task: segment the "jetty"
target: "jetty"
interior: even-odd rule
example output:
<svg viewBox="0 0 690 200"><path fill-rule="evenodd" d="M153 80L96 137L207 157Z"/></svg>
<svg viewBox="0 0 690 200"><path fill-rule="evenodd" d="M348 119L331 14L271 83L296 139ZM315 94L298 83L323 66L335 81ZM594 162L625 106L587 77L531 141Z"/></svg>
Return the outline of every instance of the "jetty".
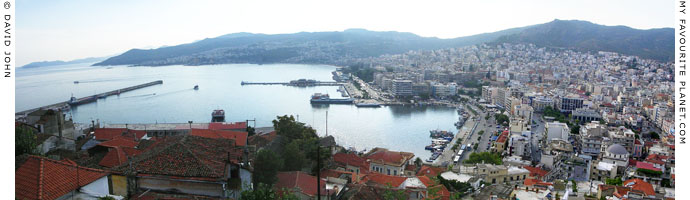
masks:
<svg viewBox="0 0 690 200"><path fill-rule="evenodd" d="M252 82L242 81L241 84L242 86L247 85L279 85L292 86L303 87L324 86L339 86L344 84L338 82L332 81L318 81L310 79L297 79L299 80L294 80L287 82Z"/></svg>
<svg viewBox="0 0 690 200"><path fill-rule="evenodd" d="M162 84L164 82L161 80L151 82L142 84L110 91L98 94L88 96L79 98L73 97L70 100L49 105L31 109L15 113L15 115L25 115L34 111L41 109L57 109L66 110L72 107L97 101L97 99L101 98L105 98L112 95L118 95L122 93L151 86L156 85Z"/></svg>

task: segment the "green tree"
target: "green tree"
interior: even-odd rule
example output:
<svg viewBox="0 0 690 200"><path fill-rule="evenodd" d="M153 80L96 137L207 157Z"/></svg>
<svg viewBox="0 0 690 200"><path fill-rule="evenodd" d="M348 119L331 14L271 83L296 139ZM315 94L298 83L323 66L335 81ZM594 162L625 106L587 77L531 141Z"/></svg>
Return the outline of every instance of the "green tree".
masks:
<svg viewBox="0 0 690 200"><path fill-rule="evenodd" d="M405 194L405 190L403 190L393 189L390 183L386 183L386 188L383 194L383 199L386 200L405 200L407 199L407 195Z"/></svg>
<svg viewBox="0 0 690 200"><path fill-rule="evenodd" d="M279 196L279 193L273 190L271 186L263 183L259 183L253 190L242 191L240 199L245 200L271 200L275 199L288 200L296 200L298 199L293 193L283 192Z"/></svg>
<svg viewBox="0 0 690 200"><path fill-rule="evenodd" d="M575 180L571 180L573 186L572 187L572 191L576 193L578 192L577 186L577 182Z"/></svg>
<svg viewBox="0 0 690 200"><path fill-rule="evenodd" d="M420 167L422 166L423 162L421 159L422 158L417 157L414 162L415 166Z"/></svg>
<svg viewBox="0 0 690 200"><path fill-rule="evenodd" d="M252 136L255 135L255 128L250 126L247 126L246 131L248 132L248 136Z"/></svg>
<svg viewBox="0 0 690 200"><path fill-rule="evenodd" d="M16 127L15 130L15 156L21 155L24 154L36 154L37 152L37 141L36 134L30 129L29 129L22 127Z"/></svg>
<svg viewBox="0 0 690 200"><path fill-rule="evenodd" d="M287 137L291 141L295 139L312 138L317 138L316 132L313 128L305 126L304 123L298 122L295 119L292 115L288 116L287 114L283 116L278 116L277 119L272 121L277 134Z"/></svg>
<svg viewBox="0 0 690 200"><path fill-rule="evenodd" d="M650 132L651 138L654 139L660 139L660 135L658 133L654 132Z"/></svg>
<svg viewBox="0 0 690 200"><path fill-rule="evenodd" d="M282 153L282 158L283 158L285 162L284 164L283 171L298 171L302 169L302 166L306 159L304 154L300 151L300 146L301 140L294 140L284 147L285 148Z"/></svg>
<svg viewBox="0 0 690 200"><path fill-rule="evenodd" d="M303 140L302 145L302 149L305 154L306 158L312 162L310 163L314 163L312 167L312 172L315 173L321 169L317 169L317 161L320 162L320 168L324 168L326 163L331 157L330 147L322 147L320 146L318 138L310 138ZM321 157L317 157L317 151L320 151L318 155Z"/></svg>
<svg viewBox="0 0 690 200"><path fill-rule="evenodd" d="M262 149L256 154L258 154L255 160L254 171L252 178L256 188L260 182L267 185L273 185L277 180L277 173L278 169L283 169L283 159L278 156L277 154L270 150Z"/></svg>
<svg viewBox="0 0 690 200"><path fill-rule="evenodd" d="M605 182L606 182L607 185L618 185L618 186L622 185L623 181L619 178L611 179L607 178Z"/></svg>
<svg viewBox="0 0 690 200"><path fill-rule="evenodd" d="M576 124L576 125L571 128L571 134L579 134L580 128L580 126Z"/></svg>
<svg viewBox="0 0 690 200"><path fill-rule="evenodd" d="M477 153L478 152L472 152L467 160L463 162L469 164L482 163L483 160L485 162L483 163L500 165L502 164L502 159L500 155L496 153L485 152L481 152Z"/></svg>

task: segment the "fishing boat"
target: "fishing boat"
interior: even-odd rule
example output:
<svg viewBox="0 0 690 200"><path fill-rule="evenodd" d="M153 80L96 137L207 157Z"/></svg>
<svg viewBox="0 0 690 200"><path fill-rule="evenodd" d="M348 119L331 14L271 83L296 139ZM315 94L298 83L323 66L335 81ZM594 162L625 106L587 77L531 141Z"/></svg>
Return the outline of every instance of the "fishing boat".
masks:
<svg viewBox="0 0 690 200"><path fill-rule="evenodd" d="M224 110L220 109L219 109L212 111L212 122L225 122L225 114Z"/></svg>
<svg viewBox="0 0 690 200"><path fill-rule="evenodd" d="M197 86L196 84L193 89L196 90L200 89L199 88L198 84Z"/></svg>

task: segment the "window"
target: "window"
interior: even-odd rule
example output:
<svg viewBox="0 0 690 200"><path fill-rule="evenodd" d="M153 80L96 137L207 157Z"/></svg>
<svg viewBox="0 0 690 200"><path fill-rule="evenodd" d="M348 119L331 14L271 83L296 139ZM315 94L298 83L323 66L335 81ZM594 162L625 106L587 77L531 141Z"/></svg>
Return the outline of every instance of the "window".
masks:
<svg viewBox="0 0 690 200"><path fill-rule="evenodd" d="M397 175L397 170L394 170L394 171L393 175Z"/></svg>
<svg viewBox="0 0 690 200"><path fill-rule="evenodd" d="M387 175L390 175L391 173L390 169L387 169Z"/></svg>

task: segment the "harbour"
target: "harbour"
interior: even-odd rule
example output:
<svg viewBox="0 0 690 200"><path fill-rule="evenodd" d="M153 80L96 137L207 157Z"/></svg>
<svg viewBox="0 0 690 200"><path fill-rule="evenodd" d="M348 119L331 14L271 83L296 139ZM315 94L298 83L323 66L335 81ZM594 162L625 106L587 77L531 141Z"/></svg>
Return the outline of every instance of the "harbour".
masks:
<svg viewBox="0 0 690 200"><path fill-rule="evenodd" d="M163 84L163 80L159 80L155 81L137 85L128 87L97 94L79 98L72 97L67 101L57 103L49 105L27 110L15 113L15 115L25 115L28 113L35 111L39 109L55 109L55 108L63 110L67 110L80 105L94 102L98 99L102 99L114 95L119 95L123 93L143 88L155 85ZM79 83L75 81L75 84Z"/></svg>
<svg viewBox="0 0 690 200"><path fill-rule="evenodd" d="M452 105L409 103L411 102L385 104L381 101L381 107L376 108L356 106L360 102L374 102L374 99L361 99L349 104L310 104L310 98L315 93L329 94L333 98L343 98L338 86L300 87L286 87L282 85L267 85L259 87L243 87L240 82L250 76L257 82L287 82L300 79L311 79L321 81L331 81L333 72L337 67L318 65L296 65L286 64L266 65L234 64L227 65L150 67L135 67L117 66L110 69L92 67L85 65L81 68L67 70L61 73L44 74L23 72L24 76L18 76L17 87L22 89L17 91L17 110L26 110L52 104L49 99L69 99L73 91L75 97L89 96L156 80L162 80L165 84L135 90L102 99L96 98L97 103L89 103L80 105L65 113L77 123L91 124L91 120L99 120L103 125L116 124L154 124L177 123L185 124L189 121L196 123L209 123L211 111L218 109L224 109L226 122L238 122L256 118L256 127L270 127L275 116L290 115L316 129L318 134L322 135L326 133L335 137L336 142L346 147L353 147L358 150L370 149L375 146L410 152L425 160L432 154L424 149L429 139L429 129L456 130L454 124L458 118L456 110ZM84 80L88 76L92 80L114 80L110 81L72 83L76 80ZM329 126L325 126L325 111L329 112ZM42 94L41 100L33 100L34 94ZM189 77L184 74L196 73L195 77ZM198 90L191 89L196 85L200 86ZM39 78L41 87L33 87L39 84ZM333 123L338 121L347 123Z"/></svg>

